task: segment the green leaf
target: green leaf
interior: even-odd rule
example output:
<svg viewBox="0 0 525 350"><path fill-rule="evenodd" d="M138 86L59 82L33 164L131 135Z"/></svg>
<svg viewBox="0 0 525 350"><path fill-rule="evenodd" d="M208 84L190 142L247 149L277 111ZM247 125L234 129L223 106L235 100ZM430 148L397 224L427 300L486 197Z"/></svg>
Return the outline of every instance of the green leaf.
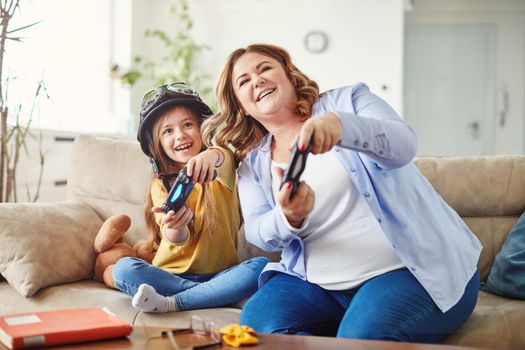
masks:
<svg viewBox="0 0 525 350"><path fill-rule="evenodd" d="M120 77L123 83L133 85L137 80L142 79L147 80L147 84L161 84L178 81L184 81L191 85L199 91L201 96L205 100L209 100L216 104L211 96L213 91L209 84L210 78L206 75L197 75L194 71L194 62L200 52L211 49L210 45L200 44L196 43L191 34L191 29L194 23L191 17L189 9L189 1L185 0L174 0L169 8L169 13L173 18L175 29L169 30L164 30L153 28L145 30L144 36L156 41L162 45L162 49L159 56L154 61L150 59L138 56L135 56L130 71Z"/></svg>
<svg viewBox="0 0 525 350"><path fill-rule="evenodd" d="M33 23L32 23L28 25L23 26L13 30L7 31L7 34L11 34L18 31L23 30L27 28L31 27L43 21L38 21Z"/></svg>
<svg viewBox="0 0 525 350"><path fill-rule="evenodd" d="M121 76L120 78L121 82L125 85L134 85L138 80L141 77L141 73L137 71L129 71Z"/></svg>
<svg viewBox="0 0 525 350"><path fill-rule="evenodd" d="M18 42L23 42L24 37L6 37L7 40L10 40Z"/></svg>

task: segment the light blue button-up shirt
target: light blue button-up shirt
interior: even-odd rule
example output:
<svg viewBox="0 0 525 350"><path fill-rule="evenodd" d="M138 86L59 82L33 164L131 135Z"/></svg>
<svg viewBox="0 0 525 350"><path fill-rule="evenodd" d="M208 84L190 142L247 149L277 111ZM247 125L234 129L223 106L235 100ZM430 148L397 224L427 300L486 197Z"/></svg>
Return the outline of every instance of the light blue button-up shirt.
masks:
<svg viewBox="0 0 525 350"><path fill-rule="evenodd" d="M455 305L463 295L465 287L475 272L482 247L480 242L452 208L448 206L411 161L416 154L417 142L414 132L386 102L370 92L367 86L362 83L325 92L313 106L313 118L331 111L338 116L342 124L342 140L330 151L335 153L358 191L374 214L397 255L428 292L438 307L445 312ZM247 156L239 168L239 193L245 224L246 237L248 241L266 251L281 251L281 262L268 264L260 277L260 285L264 284L274 272L283 272L306 280L303 242L295 230L291 230L276 205L271 186L271 135L267 135ZM323 170L318 168L319 176L323 176Z"/></svg>

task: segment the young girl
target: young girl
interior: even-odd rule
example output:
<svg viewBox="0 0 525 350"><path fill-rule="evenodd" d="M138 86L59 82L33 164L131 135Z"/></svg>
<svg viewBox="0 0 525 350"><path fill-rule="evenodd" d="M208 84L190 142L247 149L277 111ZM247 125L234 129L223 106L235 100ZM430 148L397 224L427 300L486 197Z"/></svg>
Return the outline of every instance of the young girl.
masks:
<svg viewBox="0 0 525 350"><path fill-rule="evenodd" d="M206 148L203 144L200 132L201 123L213 113L195 91L182 82L162 86L145 94L141 106L138 140L145 154L149 156L156 176L151 182L149 195L145 206L146 222L148 229L148 248L156 252L151 264L138 258L122 258L116 264L113 275L117 288L133 297L132 305L141 311L158 313L228 305L245 299L257 290L258 276L269 260L265 258L253 258L239 264L236 248L237 244L237 233L241 224L236 186L235 169L231 152L223 148ZM183 207L176 211L171 210L165 214L161 208L177 175L184 167L195 186Z"/></svg>

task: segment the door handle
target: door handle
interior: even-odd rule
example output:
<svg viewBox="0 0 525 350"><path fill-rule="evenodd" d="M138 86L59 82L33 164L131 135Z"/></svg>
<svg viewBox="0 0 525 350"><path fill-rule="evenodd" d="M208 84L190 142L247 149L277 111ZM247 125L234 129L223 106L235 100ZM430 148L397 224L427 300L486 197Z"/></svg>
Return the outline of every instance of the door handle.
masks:
<svg viewBox="0 0 525 350"><path fill-rule="evenodd" d="M497 119L498 124L500 127L504 127L505 125L508 108L508 95L507 91L505 87L503 87L498 90L496 103L497 103Z"/></svg>
<svg viewBox="0 0 525 350"><path fill-rule="evenodd" d="M473 121L471 122L466 124L467 128L469 128L471 132L471 135L473 139L478 139L480 136L480 123L477 121Z"/></svg>

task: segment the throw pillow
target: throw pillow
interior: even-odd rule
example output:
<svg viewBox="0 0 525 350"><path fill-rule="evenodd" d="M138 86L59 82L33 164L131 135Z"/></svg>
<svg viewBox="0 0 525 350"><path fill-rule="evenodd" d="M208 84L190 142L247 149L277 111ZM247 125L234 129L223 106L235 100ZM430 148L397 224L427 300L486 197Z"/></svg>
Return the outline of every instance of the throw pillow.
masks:
<svg viewBox="0 0 525 350"><path fill-rule="evenodd" d="M75 281L92 277L94 268L95 254L93 247L94 239L103 222L90 207L78 200L60 202L50 203L10 203L0 204L0 273L15 290L26 297L30 297L42 287Z"/></svg>
<svg viewBox="0 0 525 350"><path fill-rule="evenodd" d="M496 257L486 283L482 289L492 293L513 298L525 299L525 212L518 220L507 237L500 251Z"/></svg>

